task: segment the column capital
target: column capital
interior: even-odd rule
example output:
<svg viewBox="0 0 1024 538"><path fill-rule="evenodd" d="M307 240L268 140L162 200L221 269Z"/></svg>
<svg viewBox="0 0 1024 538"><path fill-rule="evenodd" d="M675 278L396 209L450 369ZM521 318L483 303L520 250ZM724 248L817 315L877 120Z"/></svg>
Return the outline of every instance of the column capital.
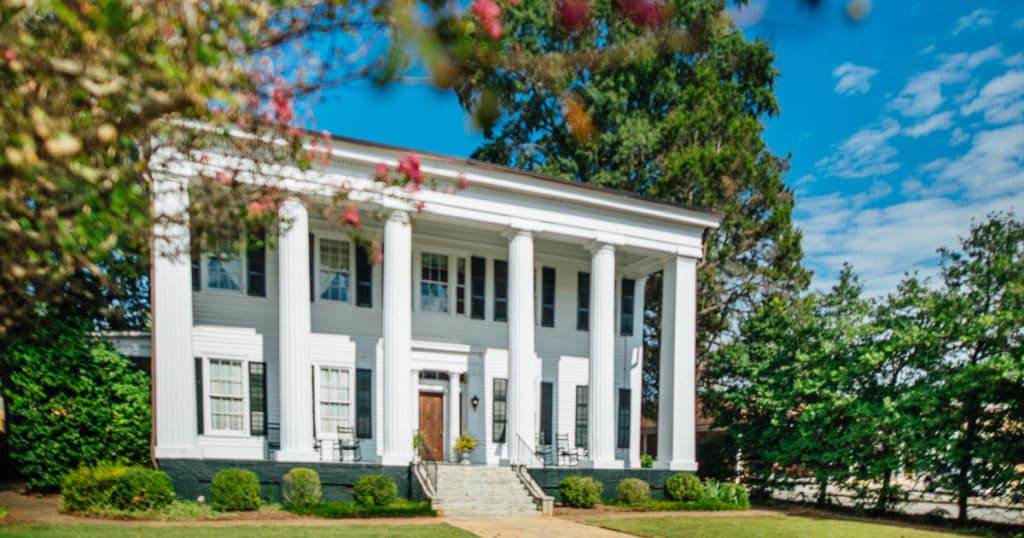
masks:
<svg viewBox="0 0 1024 538"><path fill-rule="evenodd" d="M502 232L502 236L511 241L512 240L519 237L524 237L532 239L533 237L534 230L524 227L511 226Z"/></svg>
<svg viewBox="0 0 1024 538"><path fill-rule="evenodd" d="M584 245L584 249L594 255L602 251L610 251L614 253L618 244L613 242L598 240L593 240L588 242Z"/></svg>
<svg viewBox="0 0 1024 538"><path fill-rule="evenodd" d="M388 216L387 220L390 222L397 222L405 224L409 223L410 220L407 211L396 210L391 212Z"/></svg>

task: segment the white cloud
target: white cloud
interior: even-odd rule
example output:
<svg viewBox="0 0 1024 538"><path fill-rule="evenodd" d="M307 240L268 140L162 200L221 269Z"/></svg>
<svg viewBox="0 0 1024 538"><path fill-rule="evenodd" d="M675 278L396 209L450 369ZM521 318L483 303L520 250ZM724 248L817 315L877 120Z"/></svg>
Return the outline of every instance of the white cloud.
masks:
<svg viewBox="0 0 1024 538"><path fill-rule="evenodd" d="M979 132L974 136L970 149L963 155L955 159L941 158L926 164L922 169L935 175L938 181L936 187L954 187L961 191L964 197L970 199L979 199L1002 196L1015 193L1024 194L1024 122L996 129Z"/></svg>
<svg viewBox="0 0 1024 538"><path fill-rule="evenodd" d="M1018 53L1013 55L1006 58L1003 62L1003 66L1014 67L1024 65L1024 53Z"/></svg>
<svg viewBox="0 0 1024 538"><path fill-rule="evenodd" d="M916 124L903 129L903 134L914 138L918 138L926 135L938 130L945 130L950 128L952 124L952 118L953 112L947 111L933 115L922 121Z"/></svg>
<svg viewBox="0 0 1024 538"><path fill-rule="evenodd" d="M950 146L956 146L968 141L970 139L970 135L961 128L957 126L953 131L950 138Z"/></svg>
<svg viewBox="0 0 1024 538"><path fill-rule="evenodd" d="M1013 23L1013 27L1019 30L1024 30L1024 18L1018 18L1020 19L1016 19Z"/></svg>
<svg viewBox="0 0 1024 538"><path fill-rule="evenodd" d="M971 13L957 19L957 24L952 35L957 35L966 30L974 28L990 26L994 21L994 17L995 13L991 10L987 9L976 9Z"/></svg>
<svg viewBox="0 0 1024 538"><path fill-rule="evenodd" d="M900 123L888 117L878 126L865 128L857 132L841 143L833 154L818 161L815 166L824 170L828 175L845 178L862 178L874 176L882 176L893 172L899 168L901 164L893 160L897 154L897 150L889 144L889 140L900 133Z"/></svg>
<svg viewBox="0 0 1024 538"><path fill-rule="evenodd" d="M859 66L849 62L846 62L835 68L832 73L832 76L839 79L834 89L835 93L850 95L867 93L870 89L870 81L878 72L878 70L867 66Z"/></svg>
<svg viewBox="0 0 1024 538"><path fill-rule="evenodd" d="M968 116L983 111L986 122L996 124L1016 121L1024 117L1024 71L1018 70L1008 72L988 82L974 99L961 107L961 113Z"/></svg>
<svg viewBox="0 0 1024 538"><path fill-rule="evenodd" d="M934 113L945 101L942 91L943 86L967 80L971 71L982 64L1002 57L1001 45L995 45L970 53L962 52L942 57L942 62L938 68L919 73L911 78L900 93L889 103L889 107L900 112L906 116L924 116Z"/></svg>

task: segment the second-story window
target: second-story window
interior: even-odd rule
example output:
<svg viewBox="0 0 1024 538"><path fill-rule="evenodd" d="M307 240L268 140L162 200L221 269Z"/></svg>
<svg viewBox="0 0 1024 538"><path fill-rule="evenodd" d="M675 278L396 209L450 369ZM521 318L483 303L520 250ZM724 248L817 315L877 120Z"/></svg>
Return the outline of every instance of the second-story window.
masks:
<svg viewBox="0 0 1024 538"><path fill-rule="evenodd" d="M212 289L241 290L242 270L241 259L237 250L228 239L214 242L211 246L212 253L208 255L207 266L208 287Z"/></svg>
<svg viewBox="0 0 1024 538"><path fill-rule="evenodd" d="M319 285L320 299L327 300L347 302L349 298L350 250L349 243L345 241L321 238L319 257L320 261L319 278Z"/></svg>
<svg viewBox="0 0 1024 538"><path fill-rule="evenodd" d="M449 312L448 305L448 257L444 255L428 253L423 253L421 260L421 283L420 287L421 303L421 310L445 313Z"/></svg>

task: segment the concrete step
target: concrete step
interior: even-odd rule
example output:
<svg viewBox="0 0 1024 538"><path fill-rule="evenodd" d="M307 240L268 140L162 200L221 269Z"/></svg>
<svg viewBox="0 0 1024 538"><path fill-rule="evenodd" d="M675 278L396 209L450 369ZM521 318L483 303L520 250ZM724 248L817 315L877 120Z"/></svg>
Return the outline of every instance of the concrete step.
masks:
<svg viewBox="0 0 1024 538"><path fill-rule="evenodd" d="M462 465L437 465L437 499L434 507L447 516L456 517L487 517L530 516L540 514L537 505L514 471L507 467L466 466Z"/></svg>

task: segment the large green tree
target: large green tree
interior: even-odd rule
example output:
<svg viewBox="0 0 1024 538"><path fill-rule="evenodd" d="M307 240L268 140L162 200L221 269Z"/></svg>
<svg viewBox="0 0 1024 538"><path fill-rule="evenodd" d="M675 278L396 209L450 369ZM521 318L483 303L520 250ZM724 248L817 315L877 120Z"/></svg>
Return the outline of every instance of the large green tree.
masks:
<svg viewBox="0 0 1024 538"><path fill-rule="evenodd" d="M672 202L719 210L725 215L720 229L710 232L699 275L699 360L731 334L741 318L773 296L803 291L810 276L801 266L800 234L792 224L793 193L782 181L788 162L767 149L762 138L763 120L779 112L774 95L774 56L766 42L747 40L725 14L725 0L640 1L648 17L615 17L616 1L567 0L556 4L578 6L584 22L568 31L559 11L546 2L525 2L510 14L505 29L522 54L566 57L593 48L607 49L634 60L596 70L584 65L549 64L540 83L532 70L479 67L457 91L464 106L471 110L492 99L505 113L484 129L485 141L473 157L577 181L626 190ZM646 379L656 381L660 278L648 285L647 303L651 312ZM629 45L652 23L657 35L670 36L678 47L654 47L635 52Z"/></svg>

